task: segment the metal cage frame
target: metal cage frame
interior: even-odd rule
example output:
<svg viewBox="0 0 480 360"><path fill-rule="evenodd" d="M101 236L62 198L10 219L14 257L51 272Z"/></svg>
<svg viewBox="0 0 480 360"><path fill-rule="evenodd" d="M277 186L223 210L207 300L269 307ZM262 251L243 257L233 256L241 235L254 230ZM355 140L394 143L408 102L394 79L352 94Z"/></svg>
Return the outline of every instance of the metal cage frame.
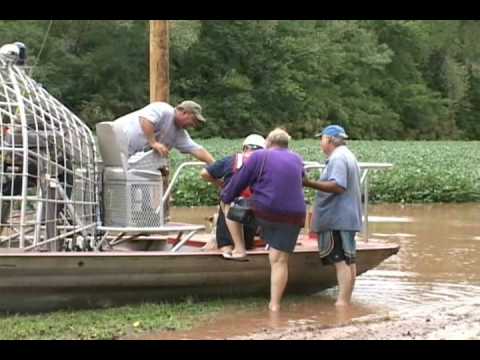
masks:
<svg viewBox="0 0 480 360"><path fill-rule="evenodd" d="M0 175L0 250L10 249L24 251L56 251L74 248L83 249L93 248L98 217L97 157L94 138L91 130L71 111L25 73L25 69L16 65L0 54L0 156L1 160Z"/></svg>

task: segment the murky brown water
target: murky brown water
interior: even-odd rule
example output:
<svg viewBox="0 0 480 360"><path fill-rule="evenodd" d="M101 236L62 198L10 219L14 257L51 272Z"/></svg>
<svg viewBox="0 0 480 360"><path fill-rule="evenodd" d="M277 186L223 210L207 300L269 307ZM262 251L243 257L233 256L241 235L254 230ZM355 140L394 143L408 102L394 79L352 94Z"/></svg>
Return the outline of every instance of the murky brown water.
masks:
<svg viewBox="0 0 480 360"><path fill-rule="evenodd" d="M370 223L369 227L370 241L395 243L401 245L400 252L383 263L379 267L360 276L357 280L353 296L353 307L347 312L335 309L333 305L337 289L331 289L309 297L288 300L279 315L273 316L263 307L233 313L228 310L223 314L205 324L186 332L168 332L153 334L147 337L153 339L218 339L264 331L265 329L280 328L294 324L305 324L312 323L333 326L367 314L379 314L385 311L407 311L423 307L426 313L433 311L437 305L452 302L456 304L466 303L473 298L480 297L480 226L480 203L473 204L451 204L409 205L391 204L371 205L369 215ZM174 220L208 224L206 218L214 212L214 208L177 209L172 210Z"/></svg>

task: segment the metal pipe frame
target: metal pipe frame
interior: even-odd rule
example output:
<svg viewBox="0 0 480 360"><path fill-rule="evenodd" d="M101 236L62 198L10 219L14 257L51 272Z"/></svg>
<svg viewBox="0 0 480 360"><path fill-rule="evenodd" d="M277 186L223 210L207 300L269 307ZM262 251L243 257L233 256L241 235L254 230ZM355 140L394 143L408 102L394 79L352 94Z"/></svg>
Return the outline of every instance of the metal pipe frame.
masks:
<svg viewBox="0 0 480 360"><path fill-rule="evenodd" d="M162 207L163 205L168 198L173 187L180 173L185 167L190 166L205 166L205 163L201 162L184 162L177 168L168 187L165 192L162 199ZM161 212L159 208L157 208L156 213L157 213Z"/></svg>
<svg viewBox="0 0 480 360"><path fill-rule="evenodd" d="M182 246L186 244L188 240L190 240L197 231L198 230L194 230L189 233L179 242L169 251L173 252L177 252Z"/></svg>
<svg viewBox="0 0 480 360"><path fill-rule="evenodd" d="M0 55L0 175L1 229L11 228L14 233L0 234L0 245L29 251L45 244L52 244L51 249L55 249L55 241L69 237L74 241L77 233L85 237L95 237L97 221L98 195L97 172L97 152L92 132L81 120L25 73L25 68L14 65L5 58ZM34 232L33 239L26 235ZM16 242L11 244L13 238Z"/></svg>

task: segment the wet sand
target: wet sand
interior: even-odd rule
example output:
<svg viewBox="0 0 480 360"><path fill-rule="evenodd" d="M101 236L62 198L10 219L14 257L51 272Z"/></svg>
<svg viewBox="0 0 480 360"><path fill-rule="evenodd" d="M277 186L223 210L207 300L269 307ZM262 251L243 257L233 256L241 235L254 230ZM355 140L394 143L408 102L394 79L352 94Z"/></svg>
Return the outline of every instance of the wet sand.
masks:
<svg viewBox="0 0 480 360"><path fill-rule="evenodd" d="M310 323L302 323L292 324L285 328L273 329L266 329L247 336L239 336L228 338L238 340L323 340L452 340L480 340L480 298L469 304L451 304L440 306L433 311L426 313L425 308L421 308L416 311L392 312L381 314L368 315L353 319L345 323L332 326L318 325Z"/></svg>

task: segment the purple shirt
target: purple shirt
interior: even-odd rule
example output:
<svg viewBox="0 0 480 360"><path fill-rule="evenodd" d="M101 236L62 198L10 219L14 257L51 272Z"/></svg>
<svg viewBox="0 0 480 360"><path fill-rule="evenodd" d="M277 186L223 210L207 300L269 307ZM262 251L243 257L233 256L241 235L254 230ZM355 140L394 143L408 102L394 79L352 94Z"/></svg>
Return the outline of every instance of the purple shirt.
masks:
<svg viewBox="0 0 480 360"><path fill-rule="evenodd" d="M253 153L238 173L234 175L221 194L222 201L227 204L232 202L247 185L251 187L253 194L251 201L252 208L256 216L269 221L278 222L286 222L291 224L304 225L306 209L302 182L304 174L303 161L298 154L287 149L275 148L267 150L258 150ZM264 169L260 175L262 165Z"/></svg>

